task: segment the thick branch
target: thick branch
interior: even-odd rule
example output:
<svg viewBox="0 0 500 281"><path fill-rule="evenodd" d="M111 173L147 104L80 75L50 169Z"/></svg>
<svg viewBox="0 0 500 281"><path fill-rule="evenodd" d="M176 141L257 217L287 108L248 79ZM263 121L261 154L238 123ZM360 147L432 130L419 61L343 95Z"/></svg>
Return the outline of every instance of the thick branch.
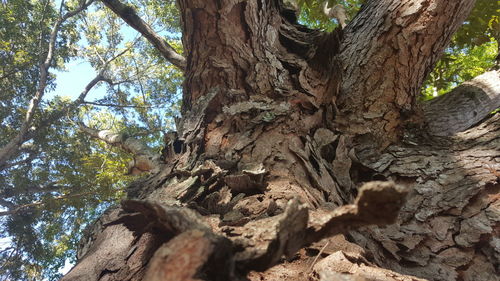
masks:
<svg viewBox="0 0 500 281"><path fill-rule="evenodd" d="M451 135L469 128L479 122L486 116L496 109L500 107L500 70L493 70L480 75L469 81L462 84L454 89L449 93L426 102L423 104L424 114L429 127L429 132L434 135L443 136Z"/></svg>
<svg viewBox="0 0 500 281"><path fill-rule="evenodd" d="M401 136L405 116L411 115L416 103L416 98L420 93L420 89L426 76L430 71L454 33L465 19L474 5L474 0L457 1L437 0L404 0L376 1L368 1L363 9L345 28L340 57L344 70L340 96L337 104L340 110L347 116L346 129L356 133L372 133L381 144L388 144L396 140Z"/></svg>
<svg viewBox="0 0 500 281"><path fill-rule="evenodd" d="M155 170L160 168L160 154L150 150L145 144L133 138L121 133L117 133L110 130L98 130L90 128L81 123L79 125L81 130L92 137L103 141L110 145L120 148L134 156L134 160L129 165L129 173L134 175Z"/></svg>
<svg viewBox="0 0 500 281"><path fill-rule="evenodd" d="M356 242L360 242L375 255L372 259L380 261L377 265L396 270L402 273L415 275L430 280L460 280L462 276L466 276L461 280L496 280L498 264L497 232L499 220L500 162L500 115L496 114L481 124L451 137L436 138L435 142L415 139L417 145L395 145L388 148L381 154L362 147L356 148L358 158L364 166L371 169L379 175L389 177L406 185L411 191L396 224L385 228L368 228L363 230L363 236L351 232ZM384 251L389 251L391 255L383 255ZM413 266L402 266L408 262Z"/></svg>
<svg viewBox="0 0 500 281"><path fill-rule="evenodd" d="M184 70L186 65L186 61L184 57L176 52L173 47L168 44L165 39L164 39L159 35L145 22L139 17L133 8L124 4L117 0L102 0L102 2L118 16L123 19L126 23L139 32L151 43L152 43L159 52L170 62L174 65L178 67L182 70Z"/></svg>

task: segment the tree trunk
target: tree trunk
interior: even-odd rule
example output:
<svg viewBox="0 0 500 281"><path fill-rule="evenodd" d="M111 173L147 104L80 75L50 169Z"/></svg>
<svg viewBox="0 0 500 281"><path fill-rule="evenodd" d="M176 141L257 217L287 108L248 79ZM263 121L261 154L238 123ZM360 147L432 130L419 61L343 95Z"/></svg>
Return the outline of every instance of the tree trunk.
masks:
<svg viewBox="0 0 500 281"><path fill-rule="evenodd" d="M453 33L471 9L474 1L368 1L356 18L343 30L326 33L308 29L295 23L292 15L276 1L264 0L233 1L179 0L186 60L182 118L179 123L177 135L167 142L163 154L165 161L157 173L128 187L128 200L110 210L88 230L78 255L79 263L61 280L274 280L366 280L415 280L419 277L434 280L495 280L500 252L498 229L500 218L498 195L500 172L500 128L497 116L470 130L450 137L432 137L428 135L415 99L421 84Z"/></svg>

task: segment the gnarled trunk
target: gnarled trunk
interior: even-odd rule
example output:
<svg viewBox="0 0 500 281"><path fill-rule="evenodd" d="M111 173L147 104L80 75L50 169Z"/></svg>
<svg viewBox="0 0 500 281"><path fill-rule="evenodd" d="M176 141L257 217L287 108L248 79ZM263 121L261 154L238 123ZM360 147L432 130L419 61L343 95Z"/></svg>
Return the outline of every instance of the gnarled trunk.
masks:
<svg viewBox="0 0 500 281"><path fill-rule="evenodd" d="M236 280L248 278L252 280L333 280L348 273L369 279L410 280L408 275L437 280L494 280L500 252L497 236L499 216L498 203L500 144L498 116L478 127L451 137L440 138L427 135L415 99L424 78L453 33L470 10L474 1L370 1L345 29L327 33L308 29L295 23L293 15L276 1L266 0L232 1L180 0L186 62L182 119L163 152L164 163L156 174L129 187L129 200L110 210L90 230L79 254L79 263L62 280Z"/></svg>

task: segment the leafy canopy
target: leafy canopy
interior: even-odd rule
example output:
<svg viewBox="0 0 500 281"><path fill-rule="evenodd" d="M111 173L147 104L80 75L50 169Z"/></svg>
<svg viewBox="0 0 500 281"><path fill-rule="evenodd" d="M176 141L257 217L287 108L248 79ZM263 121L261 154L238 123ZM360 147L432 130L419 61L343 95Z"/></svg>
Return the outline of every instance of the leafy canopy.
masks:
<svg viewBox="0 0 500 281"><path fill-rule="evenodd" d="M74 261L76 247L83 229L109 206L124 196L124 189L133 178L126 175L130 155L101 141L92 138L78 128L80 122L97 130L112 130L131 136L137 135L154 149L160 150L161 140L164 132L173 128L172 116L177 115L180 104L179 96L182 74L162 58L158 52L100 3L96 1L92 6L62 23L58 32L44 97L39 104L28 136L17 155L8 161L7 165L0 168L0 212L10 213L0 217L0 280L57 280L60 276L59 271L66 262ZM40 63L47 57L50 33L60 16L75 9L83 1L9 0L0 4L0 148L7 144L17 133L24 120L28 105L40 84ZM130 4L140 7L141 16L174 45L180 46L178 18L173 1L130 1ZM77 98L84 89L71 89L67 92L56 91L59 77L74 64L88 64L106 78L90 91L97 92L77 102Z"/></svg>

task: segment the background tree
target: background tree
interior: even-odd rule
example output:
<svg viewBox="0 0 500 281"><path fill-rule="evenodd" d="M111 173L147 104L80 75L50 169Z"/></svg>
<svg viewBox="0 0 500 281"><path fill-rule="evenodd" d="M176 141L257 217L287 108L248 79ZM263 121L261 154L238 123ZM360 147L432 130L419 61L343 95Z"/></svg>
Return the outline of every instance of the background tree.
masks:
<svg viewBox="0 0 500 281"><path fill-rule="evenodd" d="M108 10L93 1L9 1L0 4L1 63L0 78L1 95L0 158L0 226L3 245L0 251L0 280L58 279L60 269L67 262L74 262L76 246L83 228L123 195L123 189L132 178L124 174L135 167L127 167L127 163L140 163L132 160L138 156L129 152L159 151L164 132L173 126L172 116L178 111L179 101L177 95L182 76L173 66L167 67L160 55L133 32L123 32L124 24ZM60 96L53 95L60 75L74 62L90 63L97 75L82 89L74 88ZM166 25L174 20L166 16L159 19L151 12L159 6L146 6L142 2L143 10L156 29L163 30L175 39L176 25ZM123 143L106 143L103 132L121 135ZM93 98L91 91L104 83L106 93ZM147 147L138 142L138 138L147 143ZM102 134L90 134L97 131Z"/></svg>
<svg viewBox="0 0 500 281"><path fill-rule="evenodd" d="M391 42L404 51L406 41L383 41L380 45L361 40L372 53L360 55L358 62L348 53L361 45L349 40L364 23L377 23L367 10L386 11L370 1L343 32L321 14L325 3L306 1L289 6L263 1L259 9L250 1L235 5L226 2L219 7L181 1L184 47L188 60L179 55L175 42L166 42L152 27L157 17L174 38L179 29L175 22L178 17L171 2L131 2L138 10L117 1L102 1L113 11L144 36L157 50L138 40L123 45L117 20L99 8L82 16L87 47L79 52L92 63L109 85L109 95L97 101L79 103L88 105L52 132L59 143L45 147L39 151L52 151L54 166L61 168L43 178L42 183L57 178L71 186L77 183L85 190L95 185L94 171L100 166L99 187L88 192L89 197L51 194L51 198L19 205L21 196L11 197L8 214L25 215L33 219L24 226L35 225L33 210L41 211L52 202L61 202L55 209L75 204L81 215L86 210L78 207L99 193L106 200L121 197L115 190L125 184L116 165L122 154L118 153L111 159L106 151L111 145L132 153L136 169L143 163L152 169L152 176L132 184L128 190L128 198L153 199L164 205L127 200L122 207L129 212L141 211L150 221L160 221L133 237L125 227L108 225L100 235L100 224L113 220L117 210L112 209L91 227L78 254L81 262L67 278L84 275L90 278L140 279L144 273L144 263L165 239L165 233L179 235L157 251L156 255L186 241L210 252L209 245L231 245L242 250L235 254L222 246L217 254L193 253L185 249L180 253L191 259L201 257L219 266L222 261L236 265L236 270L207 271L194 261L179 271L168 272L172 278L192 270L208 278L237 277L251 269L262 270L278 262L282 254L293 255L301 246L307 246L291 263L276 267L262 276L271 279L282 273L301 278L299 272L312 273L311 277L328 279L327 267L342 266L340 253L328 255L341 247L349 259L366 259L369 269L356 275L397 274L377 269L376 265L427 278L453 278L459 274L471 278L472 266L482 265L481 279L492 272L484 258L494 257L494 246L482 245L480 255L470 251L477 239L466 234L480 223L492 226L491 208L483 209L457 230L450 227L444 232L458 234L460 262L444 262L441 250L458 254L445 238L435 242L433 224L454 225L463 218L452 220L449 205L464 210L462 198L474 198L494 181L497 169L474 171L484 182L470 189L466 172L462 179L469 186L461 198L450 196L444 211L414 194L434 187L437 193L460 181L431 183L433 178L461 175L462 165L442 156L429 165L426 157L415 159L414 155L432 155L443 149L423 129L415 101L424 77L437 57L431 55L416 77L395 79L389 71L382 81L405 84L400 90L392 91L389 84L377 85L375 75L380 67L377 56L402 57L400 53L380 52ZM434 96L494 65L495 44L471 39L486 34L495 39L495 6L485 0L476 5L488 20L486 25L470 24L481 31L466 31L467 36L456 35L445 59L426 82L425 93ZM159 163L159 155L127 136L162 130L164 126L151 104L166 98L157 93L174 92L181 78L173 66L165 67L159 55L185 71L183 119L178 125L178 134L168 134L163 152L164 164ZM454 108L456 98L449 98L424 105L430 132L456 133L457 117L461 122L471 106L448 119L446 108ZM370 228L347 233L346 217L359 225L388 223L404 192L389 185L372 184L364 193L357 188L370 179L390 179L413 190L396 224L388 228ZM491 98L478 116L459 123L468 128L497 106L495 78L489 77L470 82ZM324 211L351 202L358 192L366 195L377 190L379 194L361 198L357 214L349 206L341 217ZM188 210L165 207L172 204L189 207L205 215L211 214L212 230L200 225ZM69 234L57 224L50 225L52 236L46 236L43 241L55 241L55 235L71 236L72 243L61 243L70 249L79 236ZM46 251L23 261L45 260L31 276L40 276L42 267L58 257ZM330 35L295 25L296 7L302 7L301 22L333 31ZM434 41L441 50L452 33L447 30L443 38L425 37L424 46ZM371 207L394 206L379 218L365 215ZM341 1L351 19L361 7L356 1ZM72 109L79 104L57 99L47 108ZM385 7L409 13L406 18L428 13L422 5L416 11L403 7ZM70 149L65 161L60 147L76 140L85 148ZM439 143L458 147L448 151L450 155L458 154L460 143L453 139L440 139ZM252 228L253 222L278 231L267 236ZM298 192L300 202L308 204L309 212L289 196L290 187ZM329 256L315 266L309 266L318 251ZM114 246L111 240L99 240L102 235L115 235L124 241ZM132 230L140 229L132 216L121 220ZM149 263L149 276L159 273L153 267L162 260L154 257ZM310 244L334 233L347 234L317 244ZM102 112L95 118L96 106L114 108L111 112ZM424 206L416 220L407 218L416 214L417 200ZM99 255L108 251L114 256L112 265ZM498 147L494 132L481 138L492 138L490 148ZM495 240L483 229L482 239L493 245ZM3 253L33 253L37 250L25 248ZM398 95L395 108L390 94L402 90L406 95ZM353 98L357 90L371 105ZM472 104L484 101L480 95L472 94ZM192 228L200 230L210 243L206 244ZM121 258L130 246L138 253ZM466 87L455 91L459 95L472 92ZM494 153L483 159L484 163L499 157ZM457 15L465 16L465 7L457 7ZM406 73L403 66L395 65L396 73ZM232 243L221 237L222 232L234 238ZM367 97L363 87L369 87L374 96ZM331 218L328 223L316 221L316 217ZM358 72L361 64L374 71ZM308 212L314 225L306 228ZM187 220L186 225L175 225L176 219ZM377 25L367 25L367 31L377 31ZM90 142L89 136L109 144ZM450 170L435 168L446 162ZM394 260L419 264L398 265ZM302 125L301 129L290 129L292 123ZM154 144L159 145L158 136L149 139ZM413 171L408 163L417 163L418 169ZM59 214L47 208L52 219ZM247 23L240 29L238 17ZM424 198L440 197L428 192ZM214 14L224 15L223 19L213 19ZM478 60L467 60L463 52ZM158 102L157 106L165 108L169 104ZM452 21L451 26L456 28L460 21ZM14 270L19 262L8 263ZM260 31L265 25L271 26L266 32ZM491 82L492 91L483 90ZM345 240L364 246L364 250ZM94 250L87 251L95 239ZM399 22L402 31L409 27ZM71 163L75 169L68 169L66 163ZM5 175L14 175L12 168ZM16 244L24 246L27 239ZM119 179L123 184L113 185Z"/></svg>

